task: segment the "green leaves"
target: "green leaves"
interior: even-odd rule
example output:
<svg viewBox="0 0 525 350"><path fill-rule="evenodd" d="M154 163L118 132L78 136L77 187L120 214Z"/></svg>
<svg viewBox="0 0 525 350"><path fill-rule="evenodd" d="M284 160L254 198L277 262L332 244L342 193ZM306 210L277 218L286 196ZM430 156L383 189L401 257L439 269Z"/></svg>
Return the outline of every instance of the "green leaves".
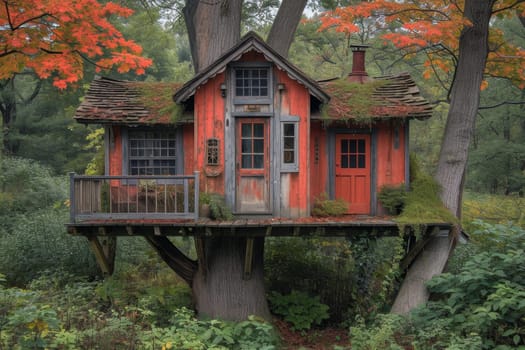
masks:
<svg viewBox="0 0 525 350"><path fill-rule="evenodd" d="M320 325L322 321L329 318L328 306L320 302L318 297L310 297L305 292L293 291L287 295L283 295L277 292L272 292L268 297L270 304L270 308L273 313L283 316L284 320L292 324L292 330L308 330L314 325Z"/></svg>

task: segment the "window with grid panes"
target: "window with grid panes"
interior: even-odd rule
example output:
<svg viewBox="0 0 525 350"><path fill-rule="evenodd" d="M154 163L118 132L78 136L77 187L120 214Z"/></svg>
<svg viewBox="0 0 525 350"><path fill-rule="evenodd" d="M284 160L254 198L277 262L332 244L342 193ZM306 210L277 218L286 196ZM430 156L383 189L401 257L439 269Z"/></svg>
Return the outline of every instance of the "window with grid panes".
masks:
<svg viewBox="0 0 525 350"><path fill-rule="evenodd" d="M366 168L366 144L364 139L359 139L349 140L345 139L341 141L341 168Z"/></svg>
<svg viewBox="0 0 525 350"><path fill-rule="evenodd" d="M269 97L269 68L235 68L235 95L238 97Z"/></svg>
<svg viewBox="0 0 525 350"><path fill-rule="evenodd" d="M129 131L128 136L128 150L129 166L128 171L129 175L176 175L176 133L163 131Z"/></svg>

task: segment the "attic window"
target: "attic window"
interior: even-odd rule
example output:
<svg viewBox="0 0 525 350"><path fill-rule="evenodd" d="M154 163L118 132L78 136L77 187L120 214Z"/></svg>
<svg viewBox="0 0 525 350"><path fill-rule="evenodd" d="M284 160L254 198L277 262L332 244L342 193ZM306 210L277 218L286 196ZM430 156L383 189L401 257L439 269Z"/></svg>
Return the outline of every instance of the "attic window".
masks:
<svg viewBox="0 0 525 350"><path fill-rule="evenodd" d="M269 68L235 68L235 93L236 97L269 97Z"/></svg>

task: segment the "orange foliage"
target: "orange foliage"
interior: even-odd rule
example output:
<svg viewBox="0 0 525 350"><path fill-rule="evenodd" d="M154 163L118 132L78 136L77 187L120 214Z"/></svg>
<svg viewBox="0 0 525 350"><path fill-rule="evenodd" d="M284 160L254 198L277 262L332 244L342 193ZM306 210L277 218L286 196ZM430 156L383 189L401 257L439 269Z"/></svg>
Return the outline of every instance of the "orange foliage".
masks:
<svg viewBox="0 0 525 350"><path fill-rule="evenodd" d="M331 29L348 34L356 33L360 30L358 26L354 25L358 20L367 19L373 22L373 26L378 30L386 31L382 38L410 54L426 48L427 59L423 76L428 79L439 70L446 72L453 71L455 61L452 57L457 55L461 31L471 23L463 16L464 1L436 0L421 1L417 0L408 0L400 2L393 0L375 0L370 2L362 2L356 5L338 8L332 11L328 11L321 16L321 25L319 30L326 30ZM525 52L523 48L513 46L504 40L502 31L492 29L489 37L491 50L486 66L487 75L510 78L523 89L525 86ZM509 17L518 13L525 14L525 2L518 0L497 0L493 9L494 13L501 17ZM486 82L482 87L486 87Z"/></svg>
<svg viewBox="0 0 525 350"><path fill-rule="evenodd" d="M120 72L134 71L138 74L143 74L146 67L152 64L151 60L140 56L142 48L132 41L125 39L122 35L107 19L111 16L126 17L132 15L132 10L110 2L101 4L95 0L1 0L0 5L0 79L11 78L14 74L27 70L32 70L42 79L53 77L53 84L62 90L82 78L84 61L88 60L96 64L97 70L115 68Z"/></svg>

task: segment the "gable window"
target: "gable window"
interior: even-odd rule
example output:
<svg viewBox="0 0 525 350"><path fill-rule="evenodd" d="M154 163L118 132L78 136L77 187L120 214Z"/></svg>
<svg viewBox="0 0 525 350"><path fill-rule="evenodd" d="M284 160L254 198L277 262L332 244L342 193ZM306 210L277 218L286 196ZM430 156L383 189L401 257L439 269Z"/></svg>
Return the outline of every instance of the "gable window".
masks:
<svg viewBox="0 0 525 350"><path fill-rule="evenodd" d="M177 174L177 140L175 131L128 131L128 175L173 175Z"/></svg>
<svg viewBox="0 0 525 350"><path fill-rule="evenodd" d="M236 97L269 97L269 82L270 76L268 68L251 68L235 68L235 93Z"/></svg>
<svg viewBox="0 0 525 350"><path fill-rule="evenodd" d="M286 171L293 172L298 171L298 131L299 117L289 116L287 117L283 117L281 121L281 167L282 171Z"/></svg>

